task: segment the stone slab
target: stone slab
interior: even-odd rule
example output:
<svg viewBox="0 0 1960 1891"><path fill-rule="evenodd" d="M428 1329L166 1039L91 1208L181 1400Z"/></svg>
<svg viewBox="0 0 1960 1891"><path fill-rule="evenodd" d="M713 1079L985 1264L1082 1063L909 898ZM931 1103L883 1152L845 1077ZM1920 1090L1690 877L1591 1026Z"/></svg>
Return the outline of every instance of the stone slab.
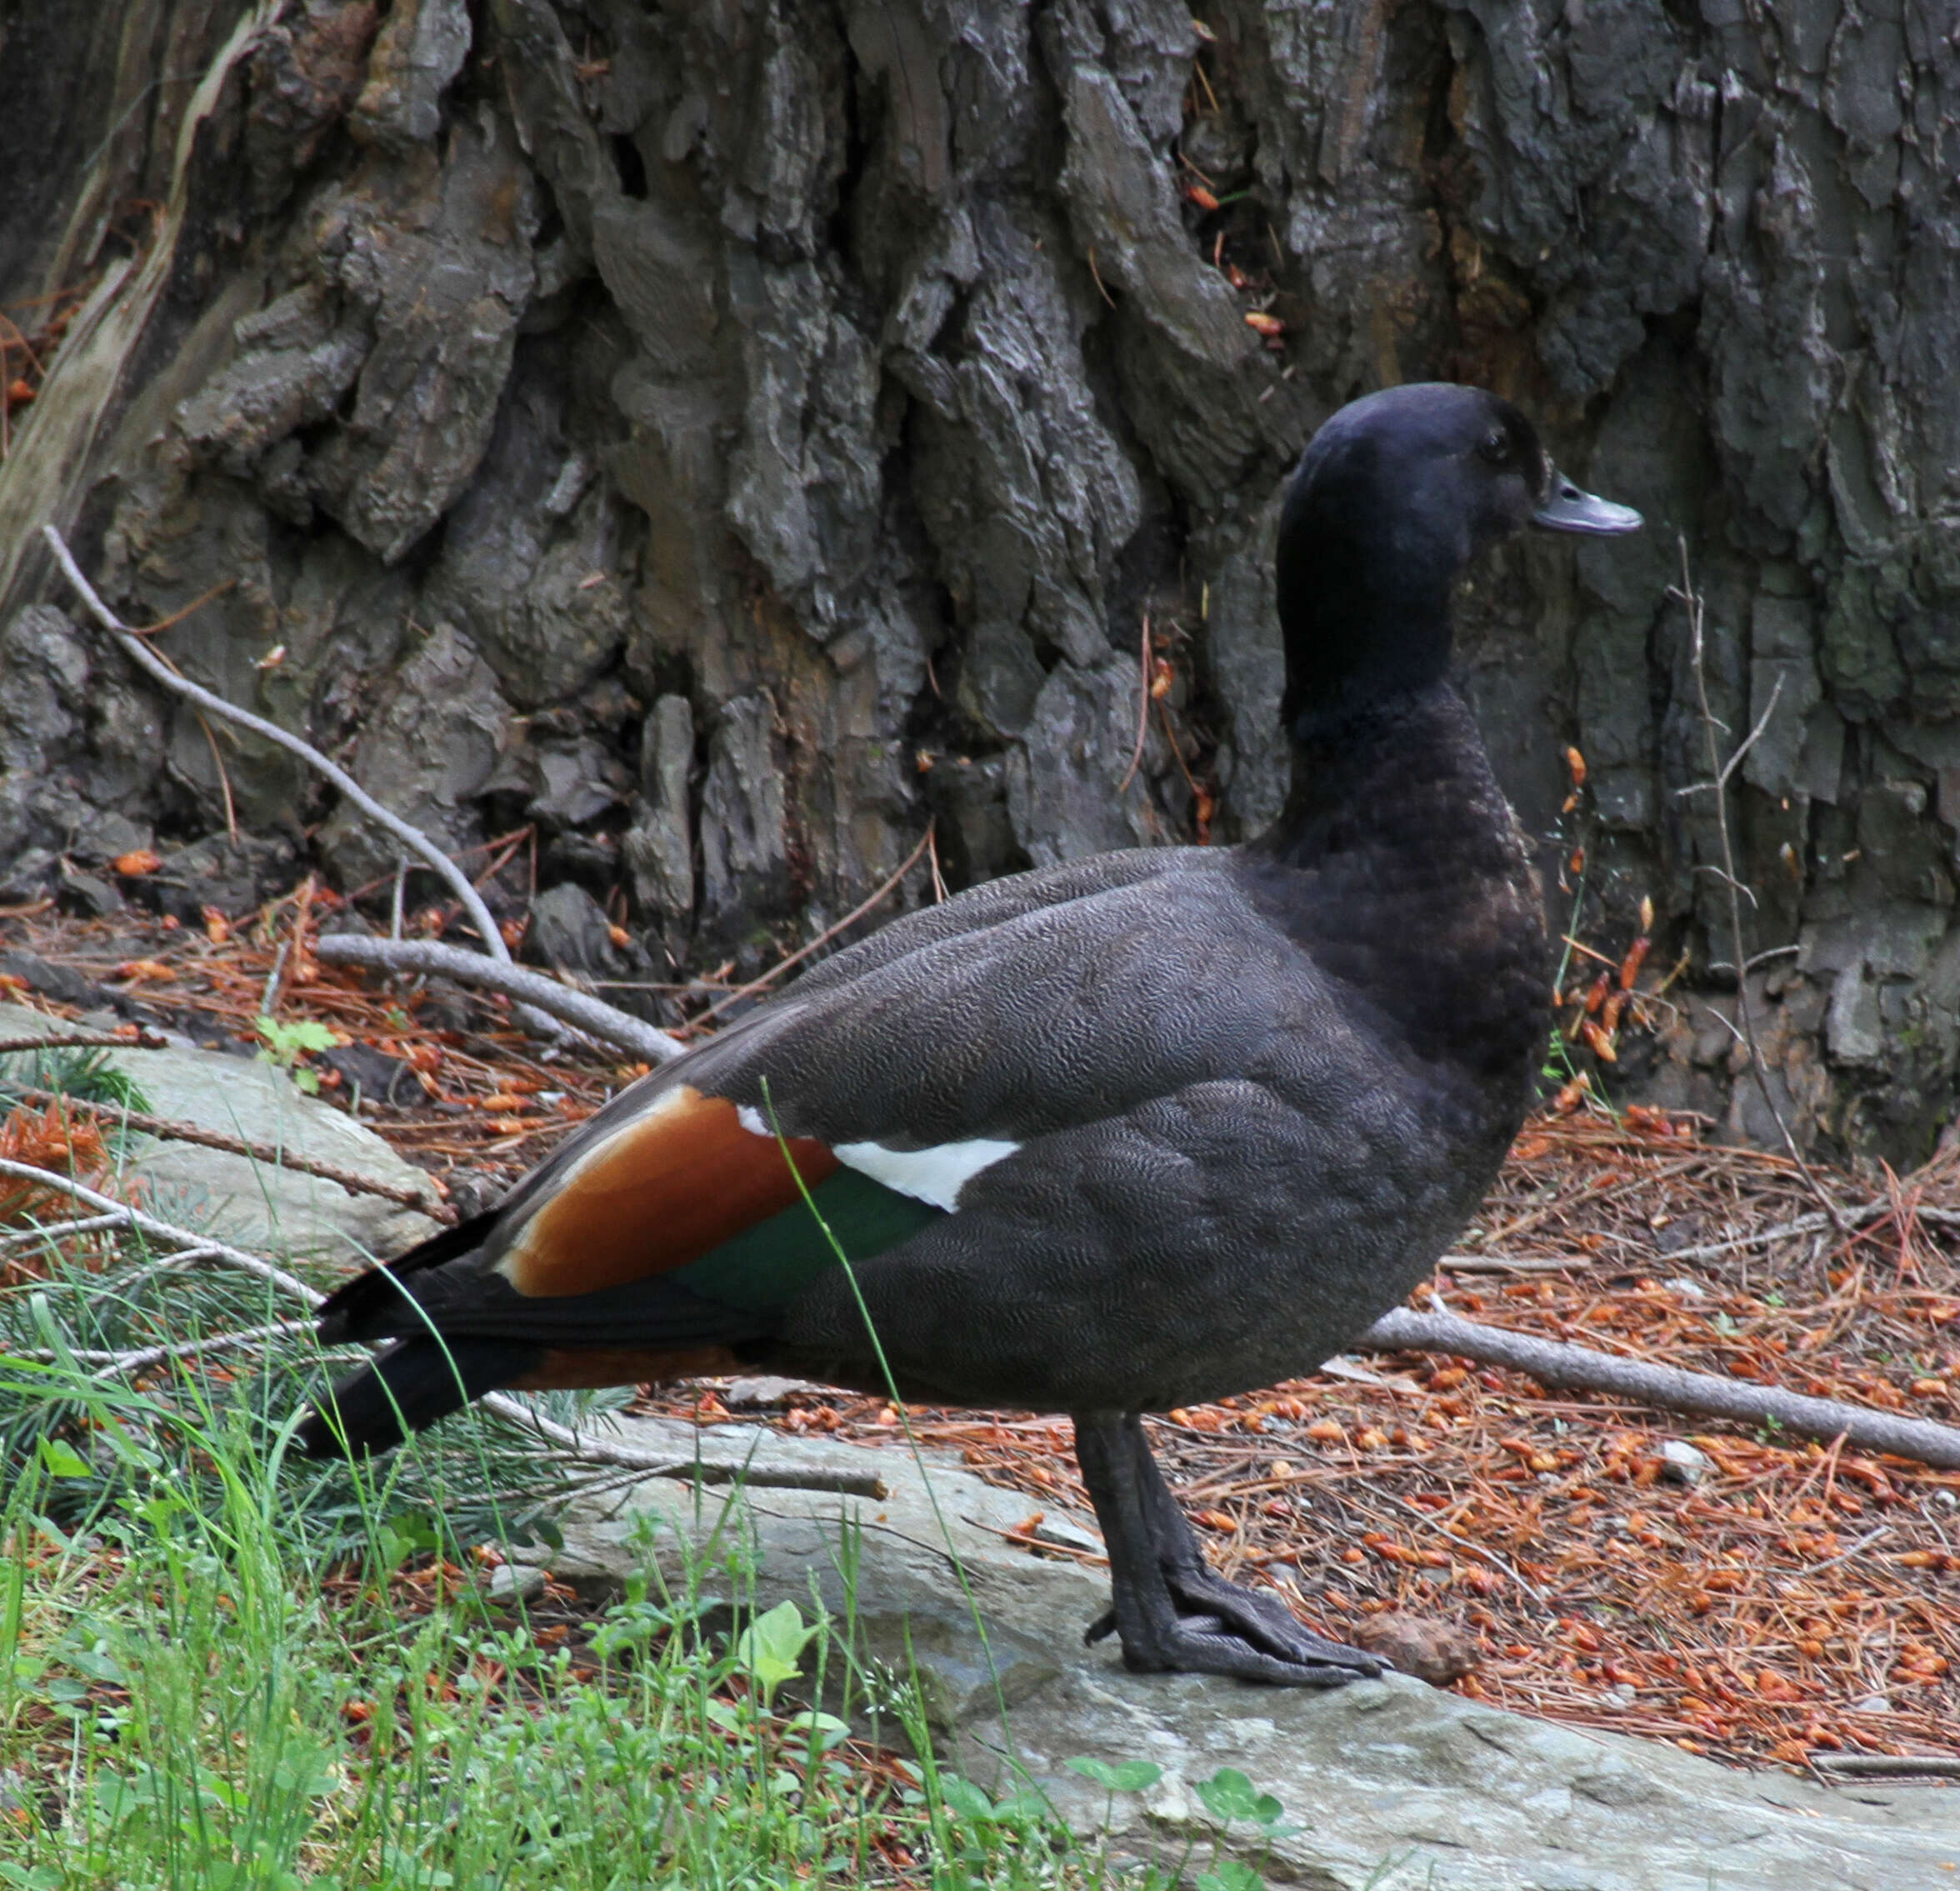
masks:
<svg viewBox="0 0 1960 1891"><path fill-rule="evenodd" d="M927 1453L923 1474L905 1448L781 1438L752 1424L692 1428L671 1420L622 1419L628 1441L704 1465L701 1484L654 1478L572 1508L554 1573L584 1588L614 1584L637 1565L632 1536L642 1513L666 1520L658 1540L706 1548L745 1541L755 1558L754 1603L842 1605L844 1568L855 1565L856 1645L902 1669L915 1659L941 1743L971 1777L992 1786L1024 1768L1078 1831L1101 1828L1106 1795L1065 1766L1075 1756L1155 1761L1163 1777L1149 1793L1118 1796L1111 1837L1118 1850L1175 1858L1192 1840L1207 1857L1212 1833L1192 1788L1225 1765L1239 1768L1304 1828L1280 1841L1261 1868L1268 1880L1326 1891L1928 1891L1960 1883L1960 1792L1934 1787L1822 1786L1782 1772L1732 1769L1666 1745L1532 1720L1397 1676L1329 1693L1271 1689L1205 1677L1130 1675L1109 1643L1085 1648L1081 1631L1107 1605L1107 1578L1071 1558L1039 1557L1004 1535L1039 1508L1024 1496L990 1487L942 1454ZM874 1479L881 1496L709 1483L745 1463L752 1475ZM1001 1674L998 1697L947 1544L957 1547ZM1057 1505L1049 1514L1092 1528Z"/></svg>
<svg viewBox="0 0 1960 1891"><path fill-rule="evenodd" d="M354 1192L303 1172L168 1138L137 1138L126 1171L145 1183L144 1206L160 1218L278 1260L328 1260L351 1265L390 1256L437 1229L430 1217L382 1197ZM153 1113L420 1193L432 1209L439 1201L430 1178L396 1154L380 1137L344 1113L300 1092L288 1076L268 1063L190 1047L132 1048L108 1050L107 1058L140 1088ZM0 1038L57 1038L78 1033L76 1023L18 1006L0 1004Z"/></svg>

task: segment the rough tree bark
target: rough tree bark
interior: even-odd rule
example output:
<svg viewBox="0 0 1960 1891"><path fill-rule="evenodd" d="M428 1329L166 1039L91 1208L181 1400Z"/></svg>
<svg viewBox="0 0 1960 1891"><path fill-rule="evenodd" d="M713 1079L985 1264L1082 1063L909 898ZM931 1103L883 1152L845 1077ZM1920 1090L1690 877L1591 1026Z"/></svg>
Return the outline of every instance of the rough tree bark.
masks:
<svg viewBox="0 0 1960 1891"><path fill-rule="evenodd" d="M460 848L535 823L547 940L622 977L709 953L753 962L845 910L907 856L931 815L955 883L1088 849L1255 830L1283 793L1268 553L1276 482L1326 412L1382 382L1442 375L1497 385L1541 416L1560 461L1652 522L1632 548L1517 548L1464 600L1462 673L1515 801L1547 844L1558 914L1617 952L1645 894L1702 977L1623 1080L1760 1136L1772 1128L1718 1025L1724 936L1696 726L1675 580L1679 532L1708 596L1717 708L1738 733L1781 694L1730 802L1757 903L1751 974L1783 1106L1803 1140L1917 1157L1952 1114L1960 1035L1954 833L1960 819L1960 49L1942 1L1207 0L1199 28L1182 0L724 0L696 6L642 0L0 0L0 298L22 330L69 313L45 378L13 347L5 368L38 392L13 411L0 493L0 898L113 898L102 863L147 843L167 856L151 895L195 905L318 854L348 887L392 873L394 858L275 751L218 739L249 846L228 848L213 741L62 611L30 528L57 523L134 622L232 585L161 641L186 670L343 756L371 790ZM1144 613L1171 679L1132 779ZM1566 742L1590 758L1585 832L1561 819ZM609 943L592 901L631 912L636 944ZM1583 897L1559 865L1585 841Z"/></svg>

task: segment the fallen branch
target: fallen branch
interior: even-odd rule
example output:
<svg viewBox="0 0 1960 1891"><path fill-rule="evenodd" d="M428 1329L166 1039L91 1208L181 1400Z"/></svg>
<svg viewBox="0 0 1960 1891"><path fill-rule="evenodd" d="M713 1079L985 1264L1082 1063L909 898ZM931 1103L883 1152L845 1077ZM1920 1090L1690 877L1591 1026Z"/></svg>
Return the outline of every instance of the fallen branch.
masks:
<svg viewBox="0 0 1960 1891"><path fill-rule="evenodd" d="M313 943L313 956L323 964L357 966L389 972L447 976L460 983L497 991L528 1004L650 1063L665 1063L682 1054L685 1047L668 1033L544 974L436 942L388 940L347 933L319 935Z"/></svg>
<svg viewBox="0 0 1960 1891"><path fill-rule="evenodd" d="M351 1193L372 1194L441 1219L446 1211L433 1198L433 1190L381 1182L343 1168L302 1158L270 1145L251 1142L189 1123L130 1110L119 1105L82 1101L66 1093L25 1086L12 1091L27 1103L58 1104L110 1119L121 1128L241 1156L267 1166L320 1178Z"/></svg>
<svg viewBox="0 0 1960 1891"><path fill-rule="evenodd" d="M1960 1429L1762 1385L1734 1381L1498 1328L1446 1314L1398 1308L1376 1323L1358 1343L1379 1351L1435 1351L1524 1372L1547 1386L1604 1393L1657 1408L1717 1416L1757 1427L1773 1423L1791 1433L1828 1441L1842 1436L1858 1448L1881 1452L1945 1469L1960 1469Z"/></svg>
<svg viewBox="0 0 1960 1891"><path fill-rule="evenodd" d="M1912 1754L1896 1755L1818 1752L1808 1755L1811 1767L1828 1778L1878 1779L1921 1778L1960 1780L1960 1757Z"/></svg>
<svg viewBox="0 0 1960 1891"><path fill-rule="evenodd" d="M375 799L351 775L310 744L272 722L240 708L177 673L111 611L82 573L59 533L50 524L41 533L68 580L93 618L130 659L160 685L207 711L246 728L298 757L332 785L359 810L412 850L445 881L481 935L485 953L496 960L508 961L510 955L498 925L472 881L432 839Z"/></svg>

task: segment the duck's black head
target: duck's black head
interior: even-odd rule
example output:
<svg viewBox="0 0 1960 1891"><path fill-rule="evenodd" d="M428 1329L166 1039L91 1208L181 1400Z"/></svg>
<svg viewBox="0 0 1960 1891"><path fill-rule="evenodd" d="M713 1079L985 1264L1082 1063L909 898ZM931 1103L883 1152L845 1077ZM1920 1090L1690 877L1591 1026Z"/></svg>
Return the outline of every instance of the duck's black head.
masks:
<svg viewBox="0 0 1960 1891"><path fill-rule="evenodd" d="M1435 382L1387 388L1342 407L1315 434L1291 481L1282 508L1276 559L1278 613L1285 643L1288 682L1282 713L1290 733L1442 680L1449 658L1451 590L1476 556L1531 523L1588 533L1616 533L1639 528L1639 514L1585 494L1556 472L1529 421L1511 403L1484 390Z"/></svg>

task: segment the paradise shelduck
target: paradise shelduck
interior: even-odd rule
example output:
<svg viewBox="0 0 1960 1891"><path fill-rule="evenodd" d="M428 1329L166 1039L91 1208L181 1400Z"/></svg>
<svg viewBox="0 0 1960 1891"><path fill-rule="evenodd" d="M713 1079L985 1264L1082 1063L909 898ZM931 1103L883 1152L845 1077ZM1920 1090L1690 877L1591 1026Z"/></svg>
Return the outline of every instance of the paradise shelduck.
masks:
<svg viewBox="0 0 1960 1891"><path fill-rule="evenodd" d="M489 1389L594 1387L767 1368L873 1392L885 1386L857 1293L902 1393L919 1401L1067 1411L1109 1556L1113 1606L1089 1637L1117 1632L1128 1666L1322 1686L1380 1672L1380 1658L1309 1633L1280 1601L1215 1575L1152 1458L1139 1415L1233 1394L1311 1371L1408 1294L1480 1202L1527 1110L1548 1024L1547 937L1526 847L1448 670L1452 587L1475 555L1530 523L1599 535L1638 529L1638 514L1585 494L1555 471L1527 418L1490 393L1441 383L1387 389L1341 408L1314 436L1285 495L1276 563L1293 787L1277 824L1247 845L1115 852L992 882L900 919L805 974L787 994L622 1093L501 1203L339 1288L321 1311L321 1340L387 1343L303 1421L299 1442L311 1455L384 1448ZM798 1175L852 1263L856 1290L799 1193Z"/></svg>

